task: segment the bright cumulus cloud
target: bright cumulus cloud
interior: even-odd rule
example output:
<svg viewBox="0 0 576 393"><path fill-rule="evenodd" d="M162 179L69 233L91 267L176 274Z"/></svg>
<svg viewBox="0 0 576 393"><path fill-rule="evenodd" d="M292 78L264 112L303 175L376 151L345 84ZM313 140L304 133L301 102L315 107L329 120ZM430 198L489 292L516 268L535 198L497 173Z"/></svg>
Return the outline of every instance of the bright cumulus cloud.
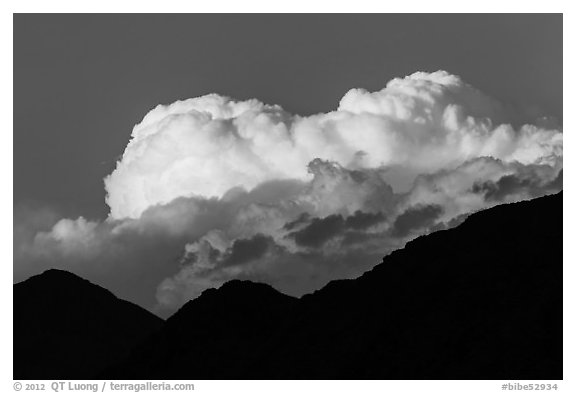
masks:
<svg viewBox="0 0 576 393"><path fill-rule="evenodd" d="M408 173L431 173L441 169L454 168L468 160L479 157L492 157L507 162L556 164L562 158L562 134L557 131L525 126L515 130L512 126L503 122L507 120L501 105L465 83L459 77L441 71L433 73L417 73L402 79L394 79L382 90L372 93L359 89L350 90L342 99L337 111L305 117L293 116L277 106L267 105L255 100L238 102L214 94L156 107L133 129L132 138L115 170L105 181L112 218L139 217L148 207L167 203L179 197L221 197L233 187L243 187L249 190L266 181L281 179L311 180L306 166L314 159L331 161L343 166L360 170L401 166Z"/></svg>
<svg viewBox="0 0 576 393"><path fill-rule="evenodd" d="M286 292L298 295L315 289L331 279L355 276L377 263L386 254L420 233L452 225L464 214L503 202L526 199L562 189L563 141L561 127L550 119L536 118L514 111L470 86L456 76L440 70L433 73L420 72L392 80L380 92L352 89L344 95L335 111L303 117L285 112L280 106L264 104L256 100L238 101L214 94L155 107L133 128L132 137L115 169L105 180L110 216L103 222L63 219L52 228L28 237L31 244L24 254L42 259L48 252L97 264L106 259L147 263L148 258L159 259L158 253L143 253L141 248L174 249L179 253L177 273L160 279L156 295L160 307L174 308L209 288L238 277L265 281ZM75 252L90 247L90 252Z"/></svg>

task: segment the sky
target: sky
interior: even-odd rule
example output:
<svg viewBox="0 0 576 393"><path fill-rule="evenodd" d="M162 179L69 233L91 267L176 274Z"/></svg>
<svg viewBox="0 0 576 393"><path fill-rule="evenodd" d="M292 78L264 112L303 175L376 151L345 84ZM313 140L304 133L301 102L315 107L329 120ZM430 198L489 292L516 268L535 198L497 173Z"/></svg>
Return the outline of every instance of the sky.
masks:
<svg viewBox="0 0 576 393"><path fill-rule="evenodd" d="M561 187L562 153L562 15L383 15L14 15L14 172L15 282L53 265L85 275L114 292L162 315L208 288L232 278L248 278L269 283L295 296L316 289L331 279L356 276L419 232L448 225L459 215L505 201L534 197ZM447 187L444 200L429 190Z"/></svg>

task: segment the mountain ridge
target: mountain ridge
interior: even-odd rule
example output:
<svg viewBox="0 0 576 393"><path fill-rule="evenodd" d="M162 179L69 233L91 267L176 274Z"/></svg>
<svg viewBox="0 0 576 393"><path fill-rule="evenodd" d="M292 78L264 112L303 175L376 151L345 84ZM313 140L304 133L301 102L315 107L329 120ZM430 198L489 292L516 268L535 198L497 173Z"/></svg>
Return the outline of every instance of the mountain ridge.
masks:
<svg viewBox="0 0 576 393"><path fill-rule="evenodd" d="M527 201L497 206L472 214L458 226L416 238L384 258L382 263L355 279L332 281L322 288L299 299L282 294L267 284L233 280L216 289L207 290L184 306L130 349L128 355L100 366L97 378L130 379L562 379L562 193Z"/></svg>

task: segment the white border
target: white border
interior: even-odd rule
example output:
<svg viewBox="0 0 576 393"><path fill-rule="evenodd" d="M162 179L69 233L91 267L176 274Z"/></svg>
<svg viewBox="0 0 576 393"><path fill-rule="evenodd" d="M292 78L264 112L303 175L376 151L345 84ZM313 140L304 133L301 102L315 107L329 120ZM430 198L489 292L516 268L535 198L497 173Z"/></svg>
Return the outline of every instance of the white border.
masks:
<svg viewBox="0 0 576 393"><path fill-rule="evenodd" d="M102 0L89 2L56 0L10 1L2 6L0 25L3 58L0 63L2 68L2 118L7 119L3 133L5 140L1 145L1 178L13 185L13 164L12 138L13 120L13 57L13 12L83 12L141 12L145 13L194 12L315 12L353 13L370 12L425 12L429 13L448 12L564 12L564 70L576 70L574 59L575 18L569 1L530 2L483 0L480 7L463 1L446 1L412 0L391 4L366 0L358 0L344 3L304 0L291 0L286 2L221 0L213 2L202 2L175 0L169 2ZM363 392L465 392L499 392L503 383L516 381L278 381L195 381L197 391L205 392L222 391L253 392L292 392L296 390L313 390L328 389L335 392L348 392L359 389ZM564 116L565 144L569 150L565 155L564 202L564 381L558 381L559 391L572 392L576 391L575 375L576 365L574 353L576 327L574 315L575 284L574 279L574 235L571 231L571 224L575 222L575 214L573 204L573 160L570 152L573 148L574 121L569 112ZM12 366L12 228L8 220L13 204L11 187L9 192L1 193L2 219L1 245L2 255L1 273L5 282L0 288L4 317L1 324L2 342L0 391L13 392ZM571 73L564 72L564 108L573 108L574 95L570 94L575 85ZM526 381L540 384L545 381Z"/></svg>
<svg viewBox="0 0 576 393"><path fill-rule="evenodd" d="M86 2L70 0L54 0L50 1L36 0L8 0L8 12L19 13L23 12L42 13L91 13L95 12L108 13L289 13L472 13L476 12L493 13L564 13L568 7L569 1L560 0L534 1L517 2L513 1L484 0L480 2L465 2L457 0L441 0L435 1L417 0L393 2L383 2L371 0L361 0L333 2L322 0L294 0L279 2L275 2L267 0L245 0L241 1L227 0L196 2L187 0L174 0L163 2L148 0L131 1L127 0L106 0Z"/></svg>

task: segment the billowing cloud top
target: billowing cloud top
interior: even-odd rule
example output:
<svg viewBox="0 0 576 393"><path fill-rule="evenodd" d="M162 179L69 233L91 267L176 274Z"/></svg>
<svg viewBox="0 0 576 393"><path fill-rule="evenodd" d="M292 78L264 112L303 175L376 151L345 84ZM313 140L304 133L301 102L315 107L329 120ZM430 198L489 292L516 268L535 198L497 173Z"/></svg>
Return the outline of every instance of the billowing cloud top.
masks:
<svg viewBox="0 0 576 393"><path fill-rule="evenodd" d="M555 164L562 155L562 135L556 131L526 126L518 130L502 122L508 120L500 104L466 84L459 77L441 71L430 74L419 72L402 79L394 79L382 90L372 93L359 89L351 89L341 100L337 111L305 117L293 116L277 106L269 106L254 100L239 102L217 95L209 95L156 107L133 129L132 138L114 172L105 179L111 218L138 218L148 207L167 203L179 197L221 197L233 187L242 187L249 190L266 181L282 179L311 180L307 165L315 158L335 162L344 167L359 170L401 166L407 174L432 173L441 169L454 168L468 160L478 157L492 157L507 162Z"/></svg>
<svg viewBox="0 0 576 393"><path fill-rule="evenodd" d="M238 277L267 282L285 292L298 295L315 289L332 279L356 276L380 261L382 256L419 234L457 224L467 213L500 203L534 197L562 189L563 141L561 128L552 119L536 118L512 110L463 82L460 78L443 71L431 73L420 72L390 82L377 93L355 88L344 94L336 111L304 117L286 113L282 108L251 100L240 102L214 94L155 107L133 128L132 137L114 171L105 180L110 217L102 222L62 219L47 231L20 230L25 239L18 243L16 259L31 261L56 261L110 271L123 266L156 266L163 257L173 272L168 276L155 278L158 307L174 308L209 288Z"/></svg>

